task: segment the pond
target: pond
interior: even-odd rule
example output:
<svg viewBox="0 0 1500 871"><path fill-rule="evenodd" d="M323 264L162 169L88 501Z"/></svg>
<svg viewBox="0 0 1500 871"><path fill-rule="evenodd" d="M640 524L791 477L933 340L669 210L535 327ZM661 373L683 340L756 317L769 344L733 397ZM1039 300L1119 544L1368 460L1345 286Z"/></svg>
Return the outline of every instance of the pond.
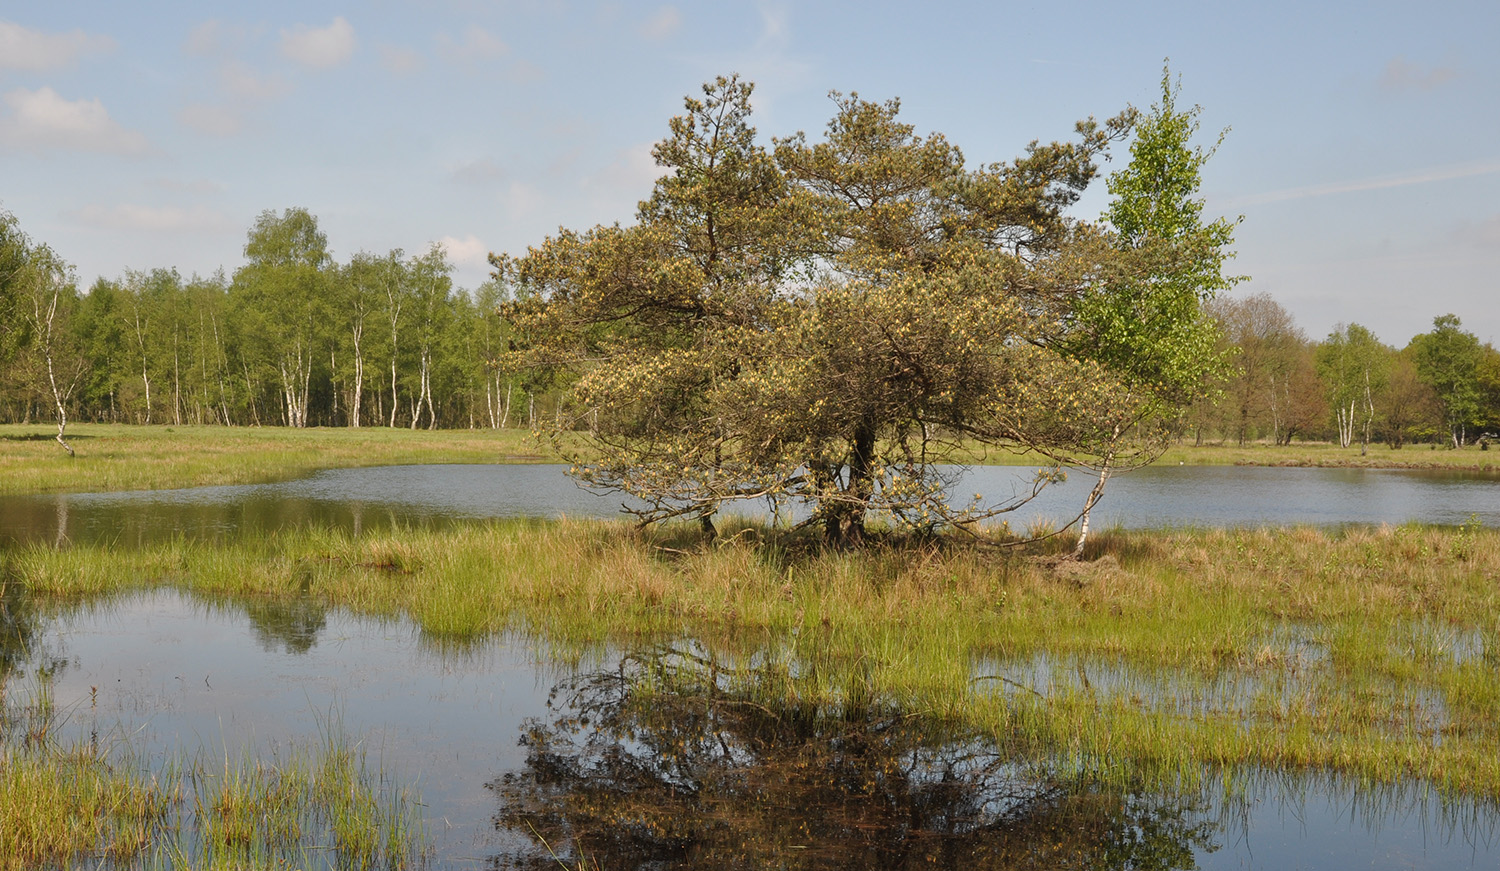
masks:
<svg viewBox="0 0 1500 871"><path fill-rule="evenodd" d="M523 638L497 638L460 649L430 643L408 622L364 619L338 610L202 602L166 590L38 618L21 602L8 603L8 651L23 632L25 654L12 659L11 691L45 682L68 731L128 737L135 751L158 760L203 749L232 758L317 734L336 721L389 775L420 790L437 869L559 867L535 839L559 845L570 836L602 867L950 867L1430 869L1494 867L1500 855L1493 809L1441 805L1418 795L1376 795L1325 782L1267 779L1252 783L1229 802L1213 789L1197 795L1119 795L1104 788L1041 781L968 737L909 727L910 720L876 711L855 726L846 718L766 717L752 707L710 706L690 694L633 698L633 674L673 653L664 647L610 653L570 665L553 661Z"/></svg>
<svg viewBox="0 0 1500 871"><path fill-rule="evenodd" d="M555 465L430 465L331 470L293 481L260 485L204 487L180 490L0 497L0 540L140 543L160 536L220 537L311 525L340 527L357 533L398 525L429 526L474 519L517 516L619 516L623 498L582 490ZM1150 467L1113 477L1094 517L1095 527L1151 528L1189 526L1396 524L1411 522L1458 525L1473 519L1486 526L1500 526L1500 474L1446 471L1240 467ZM1038 520L1062 524L1075 517L1093 480L1076 472L1006 518L1017 531ZM1002 502L1026 491L1031 469L993 466L954 471L956 492ZM731 514L766 515L768 506L759 502L726 507Z"/></svg>
<svg viewBox="0 0 1500 871"><path fill-rule="evenodd" d="M671 647L600 650L580 661L521 636L436 641L405 620L375 620L311 603L206 601L168 590L68 605L30 603L11 586L0 598L0 671L9 704L44 692L71 735L124 743L152 765L203 752L225 758L262 755L337 727L353 736L383 774L419 790L436 869L558 868L540 842L573 845L570 868L587 858L603 867L1016 867L1264 869L1491 868L1500 865L1500 815L1493 806L1443 802L1418 790L1371 791L1325 780L1264 775L1191 794L1120 794L1098 785L1052 781L969 735L919 728L909 718L874 709L865 718L761 717L752 708L708 704L701 693L637 695L638 678L675 653ZM555 466L449 466L343 469L283 483L156 492L0 498L0 542L105 542L123 548L174 536L225 539L295 527L330 526L364 534L396 526L439 526L516 515L613 516L620 499L581 491ZM1126 527L1435 523L1500 525L1500 477L1473 473L1167 466L1115 478L1095 522ZM1078 475L1011 519L1012 526L1070 519L1091 482ZM987 466L967 473L957 487L1002 499L1022 488L1028 470ZM984 663L1008 675L1044 674L1053 666L1041 661Z"/></svg>

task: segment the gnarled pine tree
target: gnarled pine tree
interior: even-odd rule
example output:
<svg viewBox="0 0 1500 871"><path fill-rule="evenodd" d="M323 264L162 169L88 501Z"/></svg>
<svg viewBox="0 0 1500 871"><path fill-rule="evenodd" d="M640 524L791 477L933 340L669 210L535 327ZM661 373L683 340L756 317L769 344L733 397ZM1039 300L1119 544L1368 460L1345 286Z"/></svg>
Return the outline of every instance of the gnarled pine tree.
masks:
<svg viewBox="0 0 1500 871"><path fill-rule="evenodd" d="M1097 172L1096 160L1136 122L1133 110L1103 123L1081 121L1074 142L1033 144L1015 161L967 170L962 153L939 134L922 137L898 119L899 105L834 94L836 112L821 143L798 134L762 149L749 122L751 86L731 76L708 84L653 152L666 173L631 225L562 232L519 258L494 257L498 277L516 286L511 314L521 340L508 365L555 369L570 379L571 422L587 443L574 472L585 484L631 494L642 521L697 515L711 531L711 516L726 504L755 499L804 505L832 542L858 542L871 511L918 530L959 527L1012 510L1059 476L1059 464L1121 449L1124 421L1142 419L1136 385L1176 389L1199 337L1196 307L1150 306L1163 287L1187 284L1165 271L1196 262L1206 241L1198 236L1133 243L1065 214ZM1031 492L1001 503L953 502L951 463L978 444L1039 451L1048 461ZM1144 319L1156 344L1137 353L1099 337L1115 327L1094 313ZM1191 328L1150 321L1160 309ZM1148 305L1127 312L1127 288Z"/></svg>

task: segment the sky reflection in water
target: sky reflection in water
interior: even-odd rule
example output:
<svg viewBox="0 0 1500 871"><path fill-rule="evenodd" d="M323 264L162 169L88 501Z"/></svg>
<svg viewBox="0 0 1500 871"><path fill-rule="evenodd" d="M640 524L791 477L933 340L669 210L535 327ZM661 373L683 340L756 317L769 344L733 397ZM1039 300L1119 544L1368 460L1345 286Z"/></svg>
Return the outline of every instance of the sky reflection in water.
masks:
<svg viewBox="0 0 1500 871"><path fill-rule="evenodd" d="M433 644L408 622L364 619L314 606L210 604L162 590L42 619L17 600L7 606L12 636L19 618L30 623L27 651L10 686L35 686L35 667L49 663L56 669L51 690L70 730L129 736L130 745L157 758L173 752L239 755L312 738L332 720L340 723L384 770L420 788L441 868L548 867L518 821L568 802L619 799L625 808L661 803L664 763L650 751L651 743L727 747L728 766L698 759L695 777L728 785L775 776L761 794L790 807L770 807L767 820L806 812L823 840L797 852L789 867L850 867L853 856L901 867L891 856L932 857L939 867L1112 867L1098 845L1138 837L1151 841L1106 855L1136 857L1121 868L1493 868L1500 853L1493 808L1440 811L1432 804L1306 783L1289 787L1271 781L1251 790L1247 802L1230 807L1163 796L1116 796L1103 791L1059 792L1018 781L984 780L973 767L962 771L975 793L951 793L953 808L985 807L984 791L1022 795L1021 810L956 824L943 841L931 830L870 829L888 815L891 792L938 819L958 819L917 780L908 787L867 790L868 809L856 797L819 809L867 763L872 774L915 755L939 761L957 745L938 742L924 749L919 736L891 731L878 718L854 728L810 725L798 734L762 733L742 715L714 723L678 715L695 709L691 698L653 709L629 708L628 685L608 687L581 729L569 689L619 672L619 656L573 668L553 663L525 639L493 639L460 649ZM754 835L736 848L714 816L747 817L733 791L705 794L702 808L681 807L683 830L719 833L689 853L653 851L639 839L587 841L597 854L679 868L736 855L765 859L788 842L787 826ZM577 772L601 771L602 760L615 759L612 779L549 777L547 789L528 791L540 733L552 734L554 757ZM1008 864L1025 852L1018 836L1049 838L1042 865ZM616 728L624 718L632 737L620 746L626 757L612 758L598 728ZM838 777L794 778L786 774L799 759ZM1086 837L1061 853L1056 839L1069 831ZM648 771L655 764L659 773L630 783L621 770ZM549 689L566 682L553 707L546 705ZM862 846L827 841L854 832Z"/></svg>

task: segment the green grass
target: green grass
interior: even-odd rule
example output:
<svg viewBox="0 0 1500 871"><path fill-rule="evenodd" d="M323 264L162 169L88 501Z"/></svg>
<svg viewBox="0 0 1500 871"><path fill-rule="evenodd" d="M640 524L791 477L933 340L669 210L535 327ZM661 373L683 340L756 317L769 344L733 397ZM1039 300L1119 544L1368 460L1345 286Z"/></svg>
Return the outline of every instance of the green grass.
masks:
<svg viewBox="0 0 1500 871"><path fill-rule="evenodd" d="M64 741L35 723L56 717L40 695L24 702L12 698L0 689L0 871L53 867L125 867L185 869L401 869L419 867L430 849L419 811L420 798L367 766L364 752L331 721L315 745L296 745L266 760L248 754L238 760L199 752L195 757L170 756L149 766L132 757L128 742Z"/></svg>
<svg viewBox="0 0 1500 871"><path fill-rule="evenodd" d="M1242 446L1227 442L1221 445L1208 444L1201 446L1182 445L1171 447L1158 462L1171 465L1231 465L1378 468L1449 469L1500 471L1500 450L1483 450L1473 445L1454 450L1441 445L1416 444L1393 449L1383 444L1370 445L1364 454L1357 444L1347 448L1325 442L1299 442L1290 446L1277 446L1261 443L1254 443Z"/></svg>
<svg viewBox="0 0 1500 871"><path fill-rule="evenodd" d="M43 425L0 425L0 494L78 492L173 488L203 485L258 483L295 478L324 468L419 463L559 462L548 440L532 438L526 430L413 431L378 427L315 429L200 426L150 426L79 424L69 427L69 439L79 455L71 460L52 439L56 429ZM1357 447L1346 449L1324 443L1300 443L1291 447L1218 445L1172 447L1159 462L1171 465L1242 465L1476 469L1500 472L1500 451L1482 451L1475 447L1453 450L1416 445L1397 450L1372 445L1364 457ZM1003 449L972 450L964 458L976 464L1042 466L1040 458Z"/></svg>
<svg viewBox="0 0 1500 871"><path fill-rule="evenodd" d="M441 462L476 463L555 461L544 445L522 430L434 431L378 428L344 429L309 429L197 426L171 427L81 424L69 427L68 436L78 455L70 459L52 439L56 427L0 425L0 494L136 490L211 485L256 483L293 478L326 468Z"/></svg>
<svg viewBox="0 0 1500 871"><path fill-rule="evenodd" d="M310 600L370 615L408 615L435 646L471 645L508 631L535 637L562 657L693 638L726 663L759 663L741 690L749 696L833 705L876 698L910 711L975 724L1003 742L1099 775L1191 780L1209 770L1238 768L1328 772L1370 783L1426 782L1447 794L1500 799L1500 580L1500 530L1409 526L1330 533L1305 528L1240 531L1106 532L1090 542L1088 563L1059 561L1065 536L1029 553L940 543L878 544L862 552L836 552L755 526L727 524L719 543L707 544L682 527L641 534L621 524L511 521L440 531L409 531L361 538L316 530L225 546L181 542L122 552L93 547L20 549L5 556L8 576L54 607L163 584L217 600Z"/></svg>

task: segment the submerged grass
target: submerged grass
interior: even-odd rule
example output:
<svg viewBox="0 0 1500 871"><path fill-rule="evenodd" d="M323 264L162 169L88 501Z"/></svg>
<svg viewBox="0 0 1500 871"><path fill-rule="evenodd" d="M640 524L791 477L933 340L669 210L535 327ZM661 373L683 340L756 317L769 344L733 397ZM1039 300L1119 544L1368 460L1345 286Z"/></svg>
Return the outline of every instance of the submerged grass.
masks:
<svg viewBox="0 0 1500 871"><path fill-rule="evenodd" d="M408 615L434 644L457 647L507 632L526 633L564 655L691 641L719 661L751 667L742 693L765 700L849 706L873 699L980 727L1008 746L1056 759L1089 774L1193 781L1209 767L1324 771L1370 783L1424 782L1449 795L1500 798L1500 530L1407 526L1327 532L1314 529L1112 531L1091 539L1087 562L1064 561L1065 539L1023 553L944 542L878 543L860 552L835 552L758 526L730 524L713 544L682 528L643 533L615 523L506 521L439 531L409 530L360 538L317 530L230 544L176 542L119 553L103 547L23 548L4 555L8 577L56 605L165 584L211 598L308 601L374 615Z"/></svg>
<svg viewBox="0 0 1500 871"><path fill-rule="evenodd" d="M315 746L293 746L278 758L175 756L151 765L131 757L128 742L65 741L14 726L56 716L39 697L22 704L6 696L0 685L0 855L0 870L75 867L202 869L401 869L421 867L429 850L418 797L367 766L364 751L330 721Z"/></svg>

